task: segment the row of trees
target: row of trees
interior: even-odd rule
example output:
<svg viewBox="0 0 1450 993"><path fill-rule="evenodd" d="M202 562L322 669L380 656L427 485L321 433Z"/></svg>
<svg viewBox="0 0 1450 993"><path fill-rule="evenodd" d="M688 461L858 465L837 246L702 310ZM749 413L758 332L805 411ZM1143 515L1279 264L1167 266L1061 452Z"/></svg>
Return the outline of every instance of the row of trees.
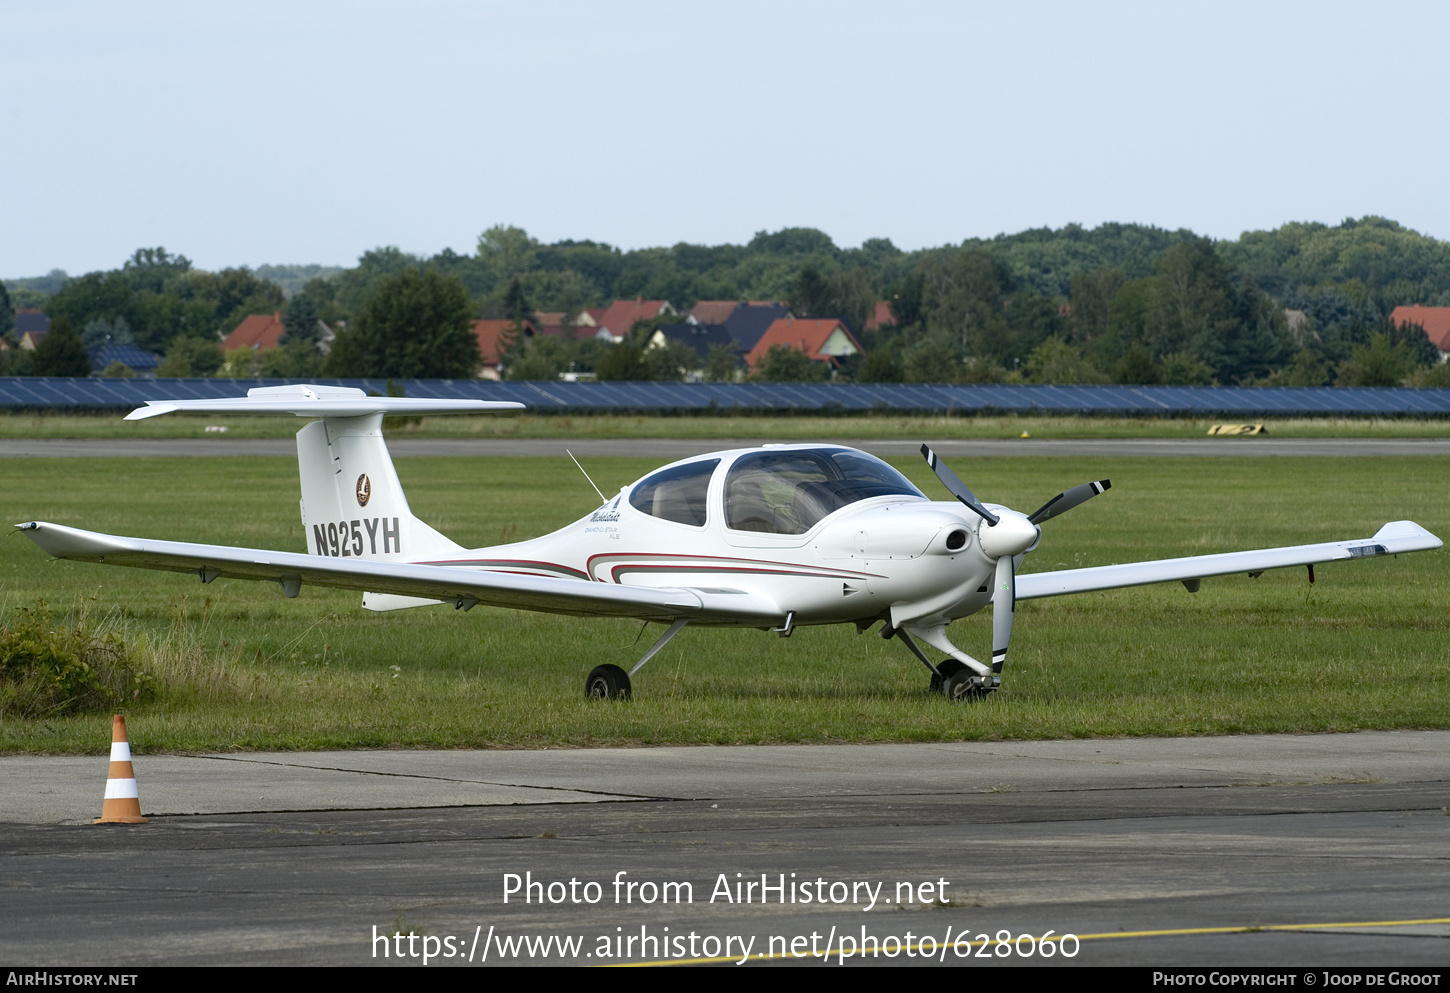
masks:
<svg viewBox="0 0 1450 993"><path fill-rule="evenodd" d="M843 317L868 351L841 371L844 377L866 381L986 381L1172 383L1376 384L1386 379L1428 382L1436 355L1423 334L1392 327L1388 311L1403 302L1450 305L1450 246L1377 217L1335 225L1293 224L1224 243L1141 225L1041 229L907 253L881 238L845 250L813 228L762 232L745 245L687 246L627 251L590 241L539 242L517 227L490 227L467 256L448 250L426 259L389 247L366 252L354 267L335 273L300 267L267 270L290 284L291 294L246 268L206 273L162 249L140 249L119 270L57 281L55 274L16 289L33 303L37 294L55 327L67 324L87 346L108 338L167 354L163 374L462 376L476 371L478 356L464 341L470 317L506 317L519 322L536 311L575 311L622 297L664 298L683 309L698 299L784 299L798 316ZM676 377L694 358L646 353L638 339L617 347L566 338L519 338L505 359L509 376L547 379L568 370L634 378ZM259 354L220 356L213 343L249 314L282 310L289 331L283 348ZM820 376L821 367L780 355L761 372L773 378ZM894 323L868 334L863 328L876 300L888 299ZM315 333L319 319L340 330L330 355L322 356ZM737 374L733 356L711 356L707 373L720 379Z"/></svg>

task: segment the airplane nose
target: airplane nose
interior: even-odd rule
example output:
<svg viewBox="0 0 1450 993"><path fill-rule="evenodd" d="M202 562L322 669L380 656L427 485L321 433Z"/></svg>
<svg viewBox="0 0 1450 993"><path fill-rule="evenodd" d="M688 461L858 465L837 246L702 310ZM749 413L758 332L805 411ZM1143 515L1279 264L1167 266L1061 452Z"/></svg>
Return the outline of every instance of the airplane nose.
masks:
<svg viewBox="0 0 1450 993"><path fill-rule="evenodd" d="M977 531L982 549L990 557L997 558L1022 554L1037 540L1039 533L1038 528L1027 520L1025 515L1010 510L999 512L999 521L994 527L983 522Z"/></svg>

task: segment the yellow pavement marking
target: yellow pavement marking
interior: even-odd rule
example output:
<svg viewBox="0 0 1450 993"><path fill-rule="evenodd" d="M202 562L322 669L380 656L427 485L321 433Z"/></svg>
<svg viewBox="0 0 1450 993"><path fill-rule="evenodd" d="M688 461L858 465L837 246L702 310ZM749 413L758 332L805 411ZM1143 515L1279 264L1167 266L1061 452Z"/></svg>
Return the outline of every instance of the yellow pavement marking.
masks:
<svg viewBox="0 0 1450 993"><path fill-rule="evenodd" d="M1244 933L1279 931L1303 931L1340 928L1405 926L1439 924L1450 924L1450 918L1429 918L1412 920L1263 925L1248 925L1221 927L1108 932L1097 934L1073 935L1079 942L1123 938ZM643 967L697 964L716 964L742 961L738 955L703 958L654 960L612 964L611 967ZM746 961L759 961L810 958L827 958L837 953L830 951L802 956L791 954L758 953L748 956ZM974 941L952 943L953 950L963 944L969 948L990 945L997 940L993 938L982 942ZM1067 935L1059 935L1049 932L1048 940L1058 942ZM937 954L943 947L933 938L933 954ZM923 940L910 948L919 953L925 944ZM854 952L843 957L857 957L858 953ZM909 951L904 945L902 951Z"/></svg>

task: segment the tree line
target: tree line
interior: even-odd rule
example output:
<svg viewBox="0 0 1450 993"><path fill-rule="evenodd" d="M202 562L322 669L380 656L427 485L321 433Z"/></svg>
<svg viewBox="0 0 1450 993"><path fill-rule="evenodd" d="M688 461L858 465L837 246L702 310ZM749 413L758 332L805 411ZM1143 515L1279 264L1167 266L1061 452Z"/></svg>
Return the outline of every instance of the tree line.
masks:
<svg viewBox="0 0 1450 993"><path fill-rule="evenodd" d="M1420 329L1395 327L1388 316L1400 304L1450 305L1450 245L1377 217L1335 224L1291 224L1218 243L1186 231L1125 224L1034 230L906 253L884 238L841 249L825 232L801 227L759 233L745 245L679 245L627 251L593 240L541 243L516 226L494 226L480 236L472 252L417 256L392 247L374 249L342 271L279 266L265 271L289 282L290 291L244 267L206 273L162 249L140 249L117 270L49 281L11 281L14 306L42 306L55 329L91 345L105 337L166 354L161 375L464 377L476 373L480 359L467 325L475 317L511 319L518 328L540 311L570 314L620 298L667 299L682 313L697 300L781 300L798 316L841 317L866 348L835 375L857 381L1349 385L1450 385L1433 346ZM571 370L612 378L680 378L694 356L645 350L654 320L619 346L567 336L531 339L517 333L504 361L513 378L550 378ZM215 343L249 314L279 311L287 327L283 347L252 355L222 356ZM822 366L780 354L755 373L768 378L820 378ZM734 377L738 363L713 354L706 375ZM878 300L888 301L891 319L884 327L864 330ZM17 374L29 358L0 352L0 373ZM318 321L337 331L329 353L322 353Z"/></svg>

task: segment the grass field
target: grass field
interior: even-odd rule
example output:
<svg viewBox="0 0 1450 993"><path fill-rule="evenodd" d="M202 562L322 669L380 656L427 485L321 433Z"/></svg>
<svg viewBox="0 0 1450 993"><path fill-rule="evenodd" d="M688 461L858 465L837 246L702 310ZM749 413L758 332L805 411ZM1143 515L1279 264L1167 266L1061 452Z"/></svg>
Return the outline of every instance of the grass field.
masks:
<svg viewBox="0 0 1450 993"><path fill-rule="evenodd" d="M513 417L488 416L424 418L388 429L391 435L414 437L542 438L684 438L753 439L763 441L902 438L943 439L1017 438L1025 431L1035 438L1204 438L1211 424L1243 418L1182 419L1164 418L843 415L839 416L787 415L682 416L525 414ZM51 415L0 413L0 438L291 438L298 428L292 419L275 417L216 417L173 415L126 423L120 415ZM1450 419L1273 418L1263 421L1272 437L1450 437ZM208 425L228 427L225 433L207 433Z"/></svg>
<svg viewBox="0 0 1450 993"><path fill-rule="evenodd" d="M634 678L635 700L626 704L586 702L581 687L587 669L606 660L629 667L660 629L633 624L477 608L466 614L440 606L379 614L360 610L357 595L311 588L289 601L273 585L223 581L207 586L173 574L53 561L18 533L0 543L0 605L6 614L40 600L121 636L151 667L157 695L126 709L137 751L384 747L555 747L681 743L895 741L1312 731L1450 726L1449 563L1443 551L1320 566L1312 589L1302 569L1205 581L1197 596L1177 584L1021 603L1003 690L979 705L955 706L926 692L926 672L899 645L844 627L800 629L789 641L761 633L688 629ZM1050 523L1023 572L1371 535L1385 521L1409 518L1446 537L1448 458L984 459L953 464L981 497L1029 510L1070 484L1110 475L1112 491ZM114 533L301 550L295 459L6 459L0 485L7 522L40 519ZM397 464L416 514L468 547L542 533L591 511L598 500L567 459L399 459ZM99 752L109 744L110 711L65 717L0 720L0 752ZM599 459L589 468L606 491L656 466L652 459ZM978 657L989 654L990 611L953 626L957 642ZM942 493L920 459L894 462L930 495Z"/></svg>

